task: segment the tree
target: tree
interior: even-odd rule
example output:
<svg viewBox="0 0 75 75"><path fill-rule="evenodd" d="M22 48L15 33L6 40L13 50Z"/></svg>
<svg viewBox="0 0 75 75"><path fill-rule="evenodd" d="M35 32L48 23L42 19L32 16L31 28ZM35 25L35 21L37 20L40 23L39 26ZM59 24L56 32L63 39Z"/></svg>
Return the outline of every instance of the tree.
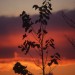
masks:
<svg viewBox="0 0 75 75"><path fill-rule="evenodd" d="M42 69L43 73L43 75L47 74L45 72L46 65L51 66L54 62L54 64L58 64L58 61L56 60L60 60L60 54L59 53L55 53L55 54L51 56L51 60L46 64L45 62L47 61L48 55L47 57L48 53L48 49L47 51L48 47L53 47L51 48L55 49L54 39L53 38L47 39L45 41L45 37L47 33L48 34L46 27L47 27L48 22L50 19L50 15L52 14L51 11L52 10L50 1L52 0L44 0L41 6L35 5L33 5L33 7L34 9L39 11L39 14L37 19L33 22L31 18L30 19L30 15L28 15L24 10L20 16L22 19L23 25L22 26L25 30L25 34L23 35L23 39L24 41L22 45L18 46L21 50L21 51L25 53L26 56L29 52L31 48L35 49L36 48L39 50L37 51L38 55L41 57L42 63L41 62L42 66L42 67L37 65L36 63L36 65ZM27 36L31 34L35 37L33 38L37 41L32 41L28 39L25 39L29 37ZM34 29L36 24L40 24L38 25L38 29L36 30ZM44 57L45 55L46 53L46 57ZM28 74L24 74L22 75L26 75ZM18 71L17 72L18 74Z"/></svg>

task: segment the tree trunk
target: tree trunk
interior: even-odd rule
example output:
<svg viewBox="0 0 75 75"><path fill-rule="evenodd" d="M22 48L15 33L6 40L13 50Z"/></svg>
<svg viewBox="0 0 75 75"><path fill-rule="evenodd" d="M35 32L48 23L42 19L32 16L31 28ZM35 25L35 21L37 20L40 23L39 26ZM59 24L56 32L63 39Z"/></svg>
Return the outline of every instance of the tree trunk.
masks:
<svg viewBox="0 0 75 75"><path fill-rule="evenodd" d="M45 75L45 68L44 61L44 57L43 48L42 50L42 65L43 75Z"/></svg>
<svg viewBox="0 0 75 75"><path fill-rule="evenodd" d="M44 32L42 35L41 43L41 47L42 57L42 67L43 75L45 75L45 68L44 57L43 45L44 36ZM42 30L43 30L43 29L42 28Z"/></svg>

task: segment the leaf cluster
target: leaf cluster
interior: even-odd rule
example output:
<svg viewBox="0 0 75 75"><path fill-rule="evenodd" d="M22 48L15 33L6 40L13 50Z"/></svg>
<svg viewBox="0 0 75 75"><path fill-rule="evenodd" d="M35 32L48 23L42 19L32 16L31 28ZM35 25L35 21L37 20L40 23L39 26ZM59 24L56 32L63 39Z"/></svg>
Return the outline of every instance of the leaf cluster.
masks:
<svg viewBox="0 0 75 75"><path fill-rule="evenodd" d="M59 53L55 53L55 54L51 56L51 59L49 63L48 62L48 66L51 66L54 62L54 64L58 64L58 60L60 60L60 54Z"/></svg>
<svg viewBox="0 0 75 75"><path fill-rule="evenodd" d="M30 30L28 30L30 29L31 25L33 25L33 21L32 23L30 16L27 14L26 13L24 10L21 15L20 13L20 17L22 18L23 24L23 28L25 28L25 32L29 31L30 32L32 31Z"/></svg>
<svg viewBox="0 0 75 75"><path fill-rule="evenodd" d="M49 39L51 40L46 40L45 43L45 47L42 49L46 50L50 45L54 50L55 48L54 39Z"/></svg>
<svg viewBox="0 0 75 75"><path fill-rule="evenodd" d="M13 69L15 72L16 73L23 75L33 75L27 70L27 66L25 66L21 65L18 61L14 66Z"/></svg>
<svg viewBox="0 0 75 75"><path fill-rule="evenodd" d="M38 44L35 42L30 41L26 40L25 41L23 44L24 45L18 46L19 49L20 47L23 52L24 50L26 55L29 51L30 49L31 48L36 48L34 47L40 48L40 44Z"/></svg>
<svg viewBox="0 0 75 75"><path fill-rule="evenodd" d="M34 5L33 4L33 9L34 7L36 11L38 8L39 12L39 19L35 21L35 23L39 23L38 22L44 25L47 25L47 21L50 19L51 11L52 10L50 0L46 1L48 0L45 0L42 4L42 6Z"/></svg>

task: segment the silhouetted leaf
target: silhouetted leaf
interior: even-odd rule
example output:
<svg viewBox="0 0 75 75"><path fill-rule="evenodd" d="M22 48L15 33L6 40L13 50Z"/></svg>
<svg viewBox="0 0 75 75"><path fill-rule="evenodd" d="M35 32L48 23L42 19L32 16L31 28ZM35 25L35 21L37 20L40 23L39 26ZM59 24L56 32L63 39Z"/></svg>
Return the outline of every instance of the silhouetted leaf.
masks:
<svg viewBox="0 0 75 75"><path fill-rule="evenodd" d="M45 30L42 31L46 34L47 34L47 31Z"/></svg>
<svg viewBox="0 0 75 75"><path fill-rule="evenodd" d="M23 46L21 50L24 51L25 49Z"/></svg>
<svg viewBox="0 0 75 75"><path fill-rule="evenodd" d="M51 56L51 58L54 58L54 56Z"/></svg>
<svg viewBox="0 0 75 75"><path fill-rule="evenodd" d="M50 42L50 46L55 49L55 46L53 42L54 42L54 39L51 39Z"/></svg>
<svg viewBox="0 0 75 75"><path fill-rule="evenodd" d="M58 64L58 63L56 59L52 59L48 64L48 66L51 66L54 62L54 64Z"/></svg>
<svg viewBox="0 0 75 75"><path fill-rule="evenodd" d="M53 59L54 63L54 64L58 64L58 63L56 59Z"/></svg>
<svg viewBox="0 0 75 75"><path fill-rule="evenodd" d="M50 44L51 47L55 49L53 42L52 44Z"/></svg>
<svg viewBox="0 0 75 75"><path fill-rule="evenodd" d="M26 45L26 39L23 44L24 45Z"/></svg>
<svg viewBox="0 0 75 75"><path fill-rule="evenodd" d="M52 64L53 63L48 63L48 66L51 66Z"/></svg>
<svg viewBox="0 0 75 75"><path fill-rule="evenodd" d="M58 53L55 54L60 58L60 54Z"/></svg>
<svg viewBox="0 0 75 75"><path fill-rule="evenodd" d="M30 26L34 24L31 20Z"/></svg>
<svg viewBox="0 0 75 75"><path fill-rule="evenodd" d="M25 32L27 32L30 26L25 28Z"/></svg>
<svg viewBox="0 0 75 75"><path fill-rule="evenodd" d="M53 42L54 42L54 39L49 40Z"/></svg>
<svg viewBox="0 0 75 75"><path fill-rule="evenodd" d="M43 4L47 3L46 2L46 0L42 3Z"/></svg>
<svg viewBox="0 0 75 75"><path fill-rule="evenodd" d="M33 5L33 9L34 7L36 11L37 7L38 8L40 7L37 5Z"/></svg>
<svg viewBox="0 0 75 75"><path fill-rule="evenodd" d="M50 10L47 9L47 11L50 15L51 14Z"/></svg>
<svg viewBox="0 0 75 75"><path fill-rule="evenodd" d="M39 22L39 20L37 20L36 19L35 24Z"/></svg>
<svg viewBox="0 0 75 75"><path fill-rule="evenodd" d="M50 42L48 41L50 40L46 40L46 43Z"/></svg>
<svg viewBox="0 0 75 75"><path fill-rule="evenodd" d="M41 28L39 29L37 34L39 34L41 32Z"/></svg>
<svg viewBox="0 0 75 75"><path fill-rule="evenodd" d="M38 33L38 38L42 37L41 36L41 32L39 35Z"/></svg>
<svg viewBox="0 0 75 75"><path fill-rule="evenodd" d="M24 11L23 10L22 14L19 15L22 16L27 13Z"/></svg>
<svg viewBox="0 0 75 75"><path fill-rule="evenodd" d="M35 44L36 47L37 45L37 48L40 48L40 45L39 44Z"/></svg>
<svg viewBox="0 0 75 75"><path fill-rule="evenodd" d="M59 60L61 59L57 56L54 57Z"/></svg>
<svg viewBox="0 0 75 75"><path fill-rule="evenodd" d="M46 50L48 48L44 47L43 50Z"/></svg>
<svg viewBox="0 0 75 75"><path fill-rule="evenodd" d="M22 46L18 46L18 48L22 48Z"/></svg>
<svg viewBox="0 0 75 75"><path fill-rule="evenodd" d="M27 37L27 35L25 33L23 36L23 39Z"/></svg>
<svg viewBox="0 0 75 75"><path fill-rule="evenodd" d="M54 60L51 60L48 64L48 66L51 66L53 64Z"/></svg>
<svg viewBox="0 0 75 75"><path fill-rule="evenodd" d="M25 55L29 52L30 46L28 46L26 51L25 54Z"/></svg>

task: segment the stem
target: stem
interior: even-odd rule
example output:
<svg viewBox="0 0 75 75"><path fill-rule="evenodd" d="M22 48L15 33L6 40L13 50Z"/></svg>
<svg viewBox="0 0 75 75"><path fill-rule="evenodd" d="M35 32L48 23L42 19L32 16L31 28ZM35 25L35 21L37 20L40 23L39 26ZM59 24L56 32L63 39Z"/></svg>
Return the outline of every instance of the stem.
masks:
<svg viewBox="0 0 75 75"><path fill-rule="evenodd" d="M44 61L44 57L43 48L42 51L42 63L43 71L43 75L45 75L45 70Z"/></svg>
<svg viewBox="0 0 75 75"><path fill-rule="evenodd" d="M43 31L43 25L42 28L42 37L41 42L41 46L42 58L42 65L43 75L45 75L45 69L44 60L44 56L43 45L44 34Z"/></svg>

